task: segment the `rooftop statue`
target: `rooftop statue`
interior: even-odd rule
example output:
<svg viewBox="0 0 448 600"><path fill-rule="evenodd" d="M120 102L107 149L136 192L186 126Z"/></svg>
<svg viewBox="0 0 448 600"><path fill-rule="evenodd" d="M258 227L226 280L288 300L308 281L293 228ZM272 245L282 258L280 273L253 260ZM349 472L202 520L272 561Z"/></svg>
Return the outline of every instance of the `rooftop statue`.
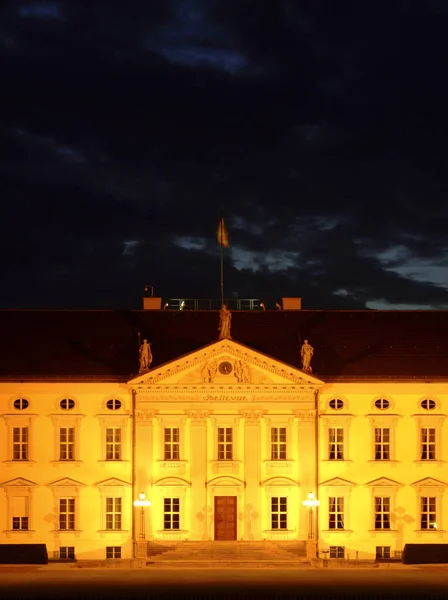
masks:
<svg viewBox="0 0 448 600"><path fill-rule="evenodd" d="M140 366L140 372L149 370L151 363L153 358L151 350L151 344L145 338L139 348Z"/></svg>
<svg viewBox="0 0 448 600"><path fill-rule="evenodd" d="M232 316L230 311L224 303L221 308L219 313L220 317L219 328L218 326L219 336L218 340L225 339L232 339L230 331L231 329L231 320Z"/></svg>
<svg viewBox="0 0 448 600"><path fill-rule="evenodd" d="M311 371L312 369L310 365L314 352L314 348L309 344L307 339L305 339L301 349L302 369L306 371L306 370Z"/></svg>

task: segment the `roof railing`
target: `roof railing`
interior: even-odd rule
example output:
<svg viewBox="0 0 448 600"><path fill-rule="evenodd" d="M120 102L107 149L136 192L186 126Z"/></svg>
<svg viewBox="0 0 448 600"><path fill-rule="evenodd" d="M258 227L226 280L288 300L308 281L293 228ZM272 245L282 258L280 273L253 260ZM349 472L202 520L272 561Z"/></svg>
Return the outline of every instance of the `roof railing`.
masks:
<svg viewBox="0 0 448 600"><path fill-rule="evenodd" d="M162 308L165 310L219 310L221 306L221 299L202 299L180 298L169 298L162 301ZM277 309L275 300L263 300L259 298L238 299L232 298L226 298L223 303L230 309L234 311L273 310Z"/></svg>

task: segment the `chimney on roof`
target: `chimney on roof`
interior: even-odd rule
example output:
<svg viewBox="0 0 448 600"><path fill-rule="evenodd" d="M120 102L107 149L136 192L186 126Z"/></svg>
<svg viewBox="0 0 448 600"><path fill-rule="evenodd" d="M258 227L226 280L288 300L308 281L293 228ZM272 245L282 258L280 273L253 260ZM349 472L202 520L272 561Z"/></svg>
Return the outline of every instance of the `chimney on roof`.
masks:
<svg viewBox="0 0 448 600"><path fill-rule="evenodd" d="M152 285L146 285L144 289L145 294L142 299L143 299L143 310L161 310L162 301L162 297L154 297L154 289Z"/></svg>
<svg viewBox="0 0 448 600"><path fill-rule="evenodd" d="M302 298L300 297L284 297L283 296L282 301L283 310L301 310L301 306Z"/></svg>

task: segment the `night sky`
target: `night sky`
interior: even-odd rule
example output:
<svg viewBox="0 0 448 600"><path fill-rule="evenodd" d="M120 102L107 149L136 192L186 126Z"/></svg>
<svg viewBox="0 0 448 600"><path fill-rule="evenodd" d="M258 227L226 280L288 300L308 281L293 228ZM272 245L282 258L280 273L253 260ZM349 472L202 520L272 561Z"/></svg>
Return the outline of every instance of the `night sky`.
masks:
<svg viewBox="0 0 448 600"><path fill-rule="evenodd" d="M140 308L143 286L150 283L160 297L219 298L220 256L215 230L222 211L229 230L231 248L225 251L225 296L247 298L303 297L303 308L448 308L448 1L444 0L100 0L33 1L3 0L0 9L0 63L1 67L0 162L1 221L0 226L0 306L6 308Z"/></svg>

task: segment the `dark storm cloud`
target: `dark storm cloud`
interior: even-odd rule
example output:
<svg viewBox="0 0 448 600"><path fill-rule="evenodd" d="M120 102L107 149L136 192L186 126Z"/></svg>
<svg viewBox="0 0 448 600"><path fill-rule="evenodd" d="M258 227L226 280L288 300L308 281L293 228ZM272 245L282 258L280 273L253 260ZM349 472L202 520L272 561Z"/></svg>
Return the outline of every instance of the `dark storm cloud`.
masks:
<svg viewBox="0 0 448 600"><path fill-rule="evenodd" d="M231 250L226 253L226 289L243 297L302 295L309 307L448 306L448 295L444 274L448 259L447 224L447 89L443 75L447 56L445 37L448 15L443 2L427 2L424 6L402 1L325 3L284 0L168 0L120 3L96 0L90 4L67 2L8 2L0 7L0 44L6 107L0 119L2 195L5 199L1 225L0 252L4 306L137 306L143 285L150 282L163 296L215 297L219 292L219 254L214 234L221 210L225 213L231 236Z"/></svg>

